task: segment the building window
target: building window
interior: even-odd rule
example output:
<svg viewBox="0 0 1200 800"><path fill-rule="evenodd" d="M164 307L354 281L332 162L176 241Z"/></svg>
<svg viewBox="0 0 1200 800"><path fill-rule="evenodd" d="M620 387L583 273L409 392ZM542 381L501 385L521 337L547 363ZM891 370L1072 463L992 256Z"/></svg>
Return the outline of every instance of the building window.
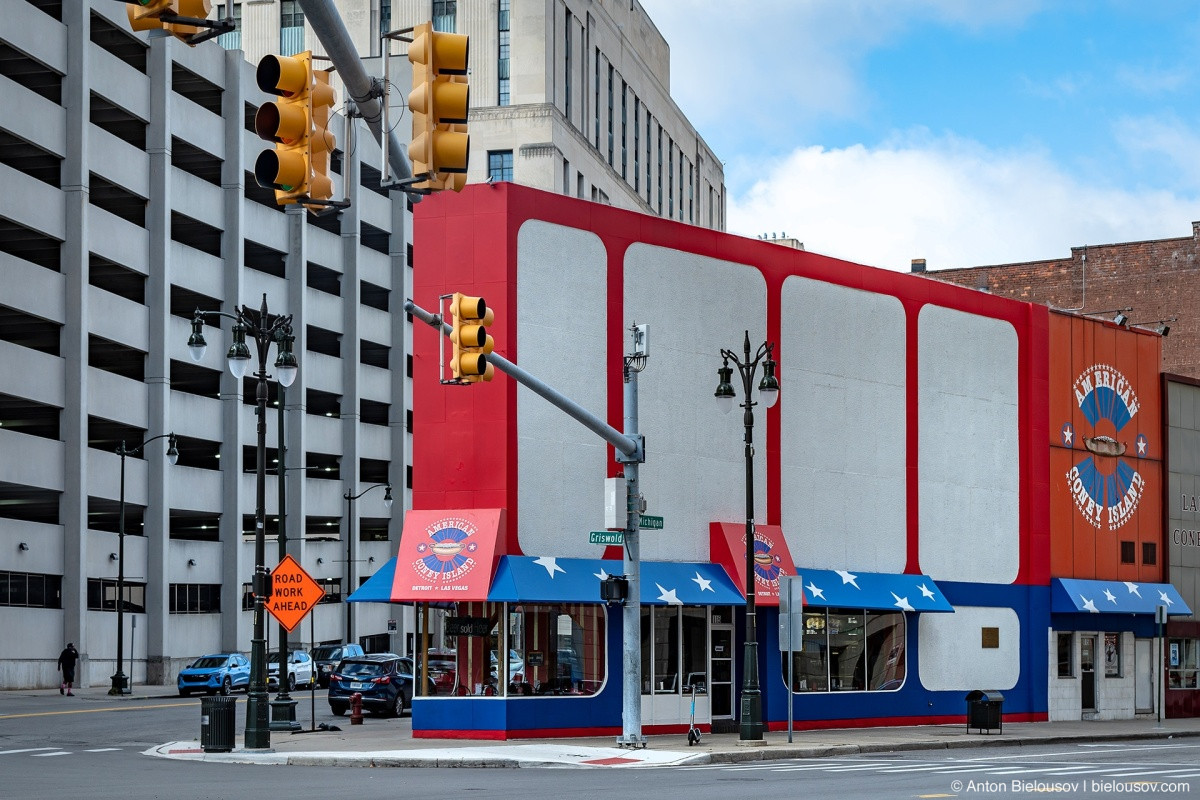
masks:
<svg viewBox="0 0 1200 800"><path fill-rule="evenodd" d="M1157 560L1156 553L1156 543L1150 542L1144 542L1142 545L1142 563L1145 565L1155 565Z"/></svg>
<svg viewBox="0 0 1200 800"><path fill-rule="evenodd" d="M562 168L562 193L567 196L570 196L571 190L571 171L570 162L564 158Z"/></svg>
<svg viewBox="0 0 1200 800"><path fill-rule="evenodd" d="M317 604L337 603L341 602L341 578L325 578L318 580L325 592Z"/></svg>
<svg viewBox="0 0 1200 800"><path fill-rule="evenodd" d="M687 167L688 181L688 223L694 223L694 170L693 165L689 162Z"/></svg>
<svg viewBox="0 0 1200 800"><path fill-rule="evenodd" d="M565 69L565 114L568 124L571 124L572 104L572 17L568 14L565 21L564 51Z"/></svg>
<svg viewBox="0 0 1200 800"><path fill-rule="evenodd" d="M1192 639L1171 639L1168 644L1167 662L1168 670L1168 689L1197 689L1198 657L1200 650L1200 640Z"/></svg>
<svg viewBox="0 0 1200 800"><path fill-rule="evenodd" d="M804 635L800 650L792 651L793 692L868 691L893 691L901 688L905 678L905 619L903 613L853 609L807 609L803 615ZM783 680L787 682L789 653L784 652L781 661Z"/></svg>
<svg viewBox="0 0 1200 800"><path fill-rule="evenodd" d="M706 687L708 683L707 660L708 609L700 607L656 606L643 608L641 614L641 651L643 694L677 695L690 693L690 686Z"/></svg>
<svg viewBox="0 0 1200 800"><path fill-rule="evenodd" d="M660 125L657 130L658 135L657 140L657 152L658 156L657 161L657 212L661 216L663 209L663 131Z"/></svg>
<svg viewBox="0 0 1200 800"><path fill-rule="evenodd" d="M1135 564L1135 543L1132 541L1120 541L1120 559L1122 564Z"/></svg>
<svg viewBox="0 0 1200 800"><path fill-rule="evenodd" d="M280 13L280 52L284 55L293 55L304 50L304 14L298 0L281 0Z"/></svg>
<svg viewBox="0 0 1200 800"><path fill-rule="evenodd" d="M1057 633L1057 676L1060 678L1070 678L1074 677L1073 641L1073 633Z"/></svg>
<svg viewBox="0 0 1200 800"><path fill-rule="evenodd" d="M62 576L36 573L0 571L0 606L62 609Z"/></svg>
<svg viewBox="0 0 1200 800"><path fill-rule="evenodd" d="M634 101L634 129L633 152L633 174L635 194L640 192L640 98L635 96Z"/></svg>
<svg viewBox="0 0 1200 800"><path fill-rule="evenodd" d="M608 68L607 89L607 122L608 144L608 162L611 168L614 162L614 67L610 64Z"/></svg>
<svg viewBox="0 0 1200 800"><path fill-rule="evenodd" d="M433 0L433 16L432 25L434 31L456 33L456 0Z"/></svg>
<svg viewBox="0 0 1200 800"><path fill-rule="evenodd" d="M498 19L498 41L499 45L497 69L498 79L498 106L510 106L510 0L500 0Z"/></svg>
<svg viewBox="0 0 1200 800"><path fill-rule="evenodd" d="M646 148L645 171L645 184L647 205L651 203L652 182L651 181L651 166L652 162L651 153L651 116L648 108L646 112L645 137Z"/></svg>
<svg viewBox="0 0 1200 800"><path fill-rule="evenodd" d="M1117 678L1122 677L1121 648L1121 634L1117 632L1104 633L1104 669L1106 678Z"/></svg>
<svg viewBox="0 0 1200 800"><path fill-rule="evenodd" d="M229 6L222 4L217 6L217 18L222 19L231 16L236 26L234 30L218 37L218 44L226 50L236 50L241 49L241 35L242 3L233 3L232 8L232 14L229 13Z"/></svg>
<svg viewBox="0 0 1200 800"><path fill-rule="evenodd" d="M675 169L674 148L673 143L668 136L667 154L668 158L668 217L674 217L675 212L674 195L674 183Z"/></svg>
<svg viewBox="0 0 1200 800"><path fill-rule="evenodd" d="M208 614L221 612L221 584L170 584L169 591L169 613L176 614Z"/></svg>
<svg viewBox="0 0 1200 800"><path fill-rule="evenodd" d="M116 579L93 579L89 578L87 584L87 596L88 610L103 611L116 611L117 583ZM141 613L145 611L145 584L125 581L122 594L124 611Z"/></svg>
<svg viewBox="0 0 1200 800"><path fill-rule="evenodd" d="M600 148L600 53L599 48L595 48L594 81L594 103L593 108L594 118L594 146L598 151Z"/></svg>
<svg viewBox="0 0 1200 800"><path fill-rule="evenodd" d="M622 179L627 179L627 86L624 80L622 80L621 93L621 173Z"/></svg>
<svg viewBox="0 0 1200 800"><path fill-rule="evenodd" d="M391 31L392 15L391 0L380 0L379 17L379 32L381 36Z"/></svg>
<svg viewBox="0 0 1200 800"><path fill-rule="evenodd" d="M510 149L505 151L488 151L488 181L493 182L511 182L513 178L513 153Z"/></svg>

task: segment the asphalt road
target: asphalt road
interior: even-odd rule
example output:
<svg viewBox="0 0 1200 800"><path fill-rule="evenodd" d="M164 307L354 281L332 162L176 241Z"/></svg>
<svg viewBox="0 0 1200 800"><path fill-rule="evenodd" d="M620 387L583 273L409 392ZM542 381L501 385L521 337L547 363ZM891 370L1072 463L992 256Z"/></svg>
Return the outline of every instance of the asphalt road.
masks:
<svg viewBox="0 0 1200 800"><path fill-rule="evenodd" d="M166 760L142 755L143 750L168 741L198 737L200 699L112 700L50 697L0 697L0 799L89 798L120 800L151 798L279 798L316 797L364 799L491 797L526 800L560 800L565 796L706 800L783 797L828 798L982 798L1045 795L1111 799L1119 796L1200 797L1200 742L1194 738L902 752L880 755L664 768L609 769L416 769L253 766ZM334 721L318 695L317 722ZM307 696L299 707L302 722L309 724ZM405 719L380 721L406 729Z"/></svg>

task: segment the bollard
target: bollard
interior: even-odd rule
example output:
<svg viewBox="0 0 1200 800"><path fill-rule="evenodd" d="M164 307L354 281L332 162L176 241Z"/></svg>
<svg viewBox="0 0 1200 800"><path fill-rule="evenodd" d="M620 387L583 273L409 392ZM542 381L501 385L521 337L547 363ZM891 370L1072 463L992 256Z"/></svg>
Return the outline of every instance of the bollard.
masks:
<svg viewBox="0 0 1200 800"><path fill-rule="evenodd" d="M360 692L356 692L351 695L351 700L350 707L351 711L350 716L350 725L359 725L363 724L362 703L362 696Z"/></svg>

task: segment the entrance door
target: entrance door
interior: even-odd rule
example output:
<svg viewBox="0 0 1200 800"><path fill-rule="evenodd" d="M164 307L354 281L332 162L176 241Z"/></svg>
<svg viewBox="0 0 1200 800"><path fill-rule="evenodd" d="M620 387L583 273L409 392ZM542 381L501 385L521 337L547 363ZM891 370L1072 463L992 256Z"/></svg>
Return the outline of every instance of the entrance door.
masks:
<svg viewBox="0 0 1200 800"><path fill-rule="evenodd" d="M1153 690L1153 678L1152 639L1135 639L1135 712L1150 712L1154 711Z"/></svg>
<svg viewBox="0 0 1200 800"><path fill-rule="evenodd" d="M1081 637L1080 669L1081 673L1081 706L1083 711L1096 711L1095 686L1095 655L1097 648L1097 637L1085 635Z"/></svg>
<svg viewBox="0 0 1200 800"><path fill-rule="evenodd" d="M713 607L711 614L710 683L708 689L712 719L733 719L733 657L734 659L732 609L728 607Z"/></svg>

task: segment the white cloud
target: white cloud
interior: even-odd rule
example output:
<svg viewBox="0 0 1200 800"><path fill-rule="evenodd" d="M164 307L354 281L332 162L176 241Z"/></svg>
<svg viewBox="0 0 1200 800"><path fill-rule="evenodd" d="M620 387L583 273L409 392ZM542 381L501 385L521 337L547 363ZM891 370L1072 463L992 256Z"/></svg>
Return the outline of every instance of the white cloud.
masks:
<svg viewBox="0 0 1200 800"><path fill-rule="evenodd" d="M729 198L728 231L748 236L781 231L805 243L807 250L874 266L907 271L912 258L927 258L929 270L1066 257L1070 246L1188 235L1188 223L1196 217L1196 199L1161 191L1132 191L1081 183L1038 152L995 152L969 141L951 138L932 139L920 133L875 149L859 145L841 149L803 147L764 169L765 173L742 198Z"/></svg>

